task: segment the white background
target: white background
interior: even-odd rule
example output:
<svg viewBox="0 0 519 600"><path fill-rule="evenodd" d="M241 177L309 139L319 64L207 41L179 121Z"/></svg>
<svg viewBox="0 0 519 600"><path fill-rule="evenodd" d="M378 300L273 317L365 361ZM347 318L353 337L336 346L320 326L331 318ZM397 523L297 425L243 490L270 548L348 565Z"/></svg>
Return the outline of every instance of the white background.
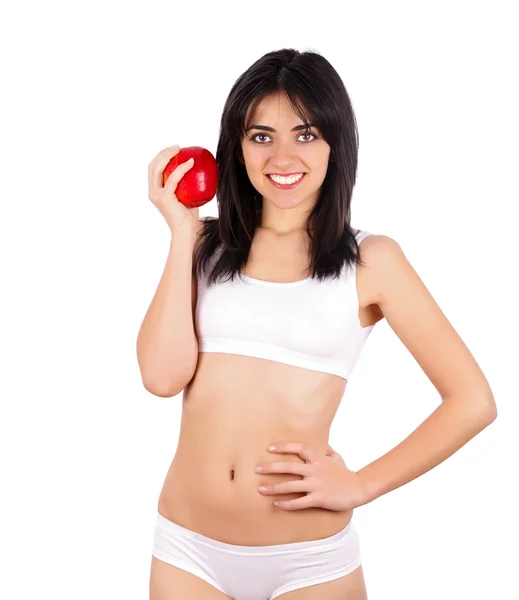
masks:
<svg viewBox="0 0 519 600"><path fill-rule="evenodd" d="M515 2L258 2L105 2L24 2L2 8L0 34L2 63L1 126L1 422L0 597L15 600L27 598L133 600L148 598L149 567L158 496L178 439L182 397L158 398L143 389L136 356L136 335L159 281L169 249L169 227L147 197L147 167L152 158L167 145L203 145L215 155L222 107L236 78L266 52L287 47L320 52L342 76L355 109L360 135L358 182L353 197L351 225L395 238L489 379L498 407L498 419L448 460L420 478L356 510L354 518L360 536L369 600L447 600L519 597L517 574L517 434L518 400L517 249L518 157L517 20L512 18ZM370 335L333 425L330 443L355 471L388 451L416 428L440 402L440 396L384 319ZM201 216L218 214L215 199L200 209Z"/></svg>

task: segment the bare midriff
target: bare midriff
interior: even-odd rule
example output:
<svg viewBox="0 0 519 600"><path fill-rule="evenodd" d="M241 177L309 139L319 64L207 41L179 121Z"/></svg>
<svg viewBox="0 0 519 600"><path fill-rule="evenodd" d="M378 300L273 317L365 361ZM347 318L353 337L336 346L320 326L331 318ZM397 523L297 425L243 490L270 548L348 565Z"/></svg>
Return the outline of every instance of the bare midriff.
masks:
<svg viewBox="0 0 519 600"><path fill-rule="evenodd" d="M305 462L298 454L272 453L266 447L276 442L304 442L324 456L328 448L330 427L346 388L346 380L338 376L253 357L220 353L199 353L197 369L191 382L183 391L181 424L178 445L159 498L158 510L165 518L208 537L227 543L247 546L280 544L326 538L342 530L352 518L352 510L341 512L315 507L291 511L281 509L273 505L274 500L289 500L307 496L306 492L270 495L260 494L257 486L304 479L301 475L286 473L256 474L255 467L259 464L284 461Z"/></svg>
<svg viewBox="0 0 519 600"><path fill-rule="evenodd" d="M324 457L328 449L330 428L347 386L346 379L333 374L298 367L279 362L235 354L202 352L198 354L198 364L193 378L183 392L180 434L176 452L165 479L158 503L158 511L166 518L193 531L225 543L250 546L272 545L320 539L333 535L346 527L352 517L353 510L341 512L315 507L292 510L284 510L273 505L274 500L290 500L305 497L306 492L265 495L258 491L258 486L304 479L301 475L286 473L256 474L255 467L259 464L289 461L301 463L306 462L297 454L271 453L266 448L277 442L304 442ZM281 238L261 229L256 231L244 274L264 281L287 282L300 280L308 276L308 239L299 233ZM360 300L359 319L363 327L383 318L377 306L373 303L357 268L357 290Z"/></svg>

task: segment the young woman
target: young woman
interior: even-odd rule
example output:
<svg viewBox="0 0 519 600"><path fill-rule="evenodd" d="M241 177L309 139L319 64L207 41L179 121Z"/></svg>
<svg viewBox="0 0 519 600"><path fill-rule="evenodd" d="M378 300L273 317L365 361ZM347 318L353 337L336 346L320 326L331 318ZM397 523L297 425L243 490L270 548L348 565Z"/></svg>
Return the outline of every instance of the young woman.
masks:
<svg viewBox="0 0 519 600"><path fill-rule="evenodd" d="M192 164L180 164L162 188L162 171L179 147L162 150L149 165L150 197L166 219L172 232L169 256L160 284L139 332L137 352L144 385L153 394L170 398L183 392L181 431L177 449L160 494L150 576L150 600L171 600L179 598L254 600L366 600L358 535L351 520L354 509L414 479L447 458L496 418L494 398L485 376L404 255L396 240L350 227L350 204L356 176L358 137L354 113L344 85L334 68L319 53L285 49L264 55L236 81L225 104L217 150L219 218L199 222L197 210L180 205L174 194L178 182ZM384 317L436 387L443 402L421 426L393 450L355 473L328 444L330 427L367 336Z"/></svg>

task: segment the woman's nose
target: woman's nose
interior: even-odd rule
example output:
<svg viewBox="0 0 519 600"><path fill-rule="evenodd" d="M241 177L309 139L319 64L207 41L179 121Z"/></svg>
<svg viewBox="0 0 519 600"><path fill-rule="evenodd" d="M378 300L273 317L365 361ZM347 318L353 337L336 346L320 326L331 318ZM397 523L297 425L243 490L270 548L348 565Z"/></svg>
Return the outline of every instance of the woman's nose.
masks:
<svg viewBox="0 0 519 600"><path fill-rule="evenodd" d="M289 165L295 162L296 154L296 150L290 143L286 143L280 142L274 147L272 151L273 153L271 158L272 162L281 166L284 164Z"/></svg>

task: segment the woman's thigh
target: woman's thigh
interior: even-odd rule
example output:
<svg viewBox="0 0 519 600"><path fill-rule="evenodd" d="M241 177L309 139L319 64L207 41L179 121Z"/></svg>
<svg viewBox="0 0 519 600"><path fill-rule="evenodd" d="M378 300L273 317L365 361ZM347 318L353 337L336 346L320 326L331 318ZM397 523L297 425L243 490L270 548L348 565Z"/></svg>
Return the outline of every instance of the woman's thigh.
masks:
<svg viewBox="0 0 519 600"><path fill-rule="evenodd" d="M149 587L149 600L181 600L193 598L199 600L229 600L229 596L217 589L208 582L193 574L184 570L171 565L152 556Z"/></svg>
<svg viewBox="0 0 519 600"><path fill-rule="evenodd" d="M367 600L367 593L362 565L343 577L326 582L298 589L276 596L275 600Z"/></svg>

